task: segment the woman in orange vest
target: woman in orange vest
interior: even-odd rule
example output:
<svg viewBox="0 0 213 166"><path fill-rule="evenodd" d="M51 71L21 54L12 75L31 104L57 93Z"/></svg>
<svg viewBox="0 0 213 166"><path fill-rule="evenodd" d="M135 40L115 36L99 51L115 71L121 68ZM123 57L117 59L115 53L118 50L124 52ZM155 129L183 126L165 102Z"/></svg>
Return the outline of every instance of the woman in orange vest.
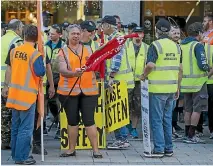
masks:
<svg viewBox="0 0 213 166"><path fill-rule="evenodd" d="M82 120L84 125L86 129L86 132L91 143L93 150L93 158L103 158L98 149L97 129L95 125L94 116L95 107L97 106L98 94L98 90L96 82L95 74L92 72L88 72L82 73L81 69L90 55L89 53L91 50L84 46L80 42L81 30L80 26L75 24L71 25L67 28L68 32L68 45L63 47L59 52L59 57L58 55L60 78L57 92L59 95L59 99L62 105L64 101L68 96L68 99L64 105L64 109L66 113L68 125L69 150L66 152L60 155L60 157L67 157L76 155L75 148L77 140L78 134L78 126L80 121L80 117L79 113L81 110ZM73 86L74 87L69 97L68 95L70 91ZM78 77L80 78L74 86L75 82Z"/></svg>
<svg viewBox="0 0 213 166"><path fill-rule="evenodd" d="M7 107L12 109L12 120L11 139L11 143L12 157L16 164L27 165L35 164L36 162L33 158L29 156L31 145L31 140L33 132L34 126L35 111L37 95L38 94L39 78L40 77L44 76L45 72L45 66L44 68L43 58L39 52L33 47L37 41L38 37L38 31L36 26L30 25L26 25L24 29L24 44L15 48L10 51L10 64L8 64L8 68L10 68L6 74L6 78L10 77L10 81L9 85L5 85L2 95L7 98L6 108ZM7 97L7 90L9 95ZM9 86L9 92L8 90Z"/></svg>

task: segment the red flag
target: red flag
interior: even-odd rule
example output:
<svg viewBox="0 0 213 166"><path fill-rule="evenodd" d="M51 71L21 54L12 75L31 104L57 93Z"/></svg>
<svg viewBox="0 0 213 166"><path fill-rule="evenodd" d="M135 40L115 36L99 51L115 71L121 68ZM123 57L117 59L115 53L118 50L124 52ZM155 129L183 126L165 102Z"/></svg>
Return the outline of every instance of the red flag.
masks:
<svg viewBox="0 0 213 166"><path fill-rule="evenodd" d="M38 51L43 55L44 55L43 40L42 33L42 29L41 29L43 25L42 16L42 1L37 1L37 20L38 36ZM44 100L43 83L43 79L41 78L39 82L38 100L38 112L40 116L39 117L37 123L37 128L41 125L41 121L40 118L43 117L44 117Z"/></svg>
<svg viewBox="0 0 213 166"><path fill-rule="evenodd" d="M86 70L85 70L86 72L91 71L102 71L102 75L104 71L103 65L104 66L105 66L104 61L108 59L110 59L118 53L119 53L123 46L125 42L128 38L138 37L138 34L134 34L136 33L128 35L123 36L119 36L119 37L113 39L107 43L102 46L91 55L87 61L85 65Z"/></svg>

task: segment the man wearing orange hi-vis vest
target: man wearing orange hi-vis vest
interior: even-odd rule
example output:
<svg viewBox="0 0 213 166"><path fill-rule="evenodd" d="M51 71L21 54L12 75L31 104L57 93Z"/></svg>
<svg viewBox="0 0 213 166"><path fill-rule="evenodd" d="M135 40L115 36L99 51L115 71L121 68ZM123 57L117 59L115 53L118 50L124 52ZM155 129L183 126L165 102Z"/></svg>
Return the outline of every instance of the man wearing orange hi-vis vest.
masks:
<svg viewBox="0 0 213 166"><path fill-rule="evenodd" d="M35 111L36 103L37 96L40 77L43 77L45 73L45 69L41 53L36 50L34 46L38 39L38 31L36 26L30 25L26 25L24 29L24 44L16 48L11 50L10 55L10 65L11 71L8 75L9 81L9 91L3 90L3 96L8 97L7 102L5 106L12 109L12 122L11 139L12 157L16 164L20 164L25 165L35 164L37 162L31 157L29 157L31 140L34 126Z"/></svg>

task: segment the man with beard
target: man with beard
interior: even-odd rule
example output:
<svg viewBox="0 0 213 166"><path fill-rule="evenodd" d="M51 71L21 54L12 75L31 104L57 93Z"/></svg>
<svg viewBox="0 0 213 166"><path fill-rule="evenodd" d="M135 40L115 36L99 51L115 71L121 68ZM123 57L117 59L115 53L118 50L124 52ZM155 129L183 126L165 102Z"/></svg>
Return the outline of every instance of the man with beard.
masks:
<svg viewBox="0 0 213 166"><path fill-rule="evenodd" d="M183 97L181 94L179 98L177 101L174 101L174 108L175 106L173 113L172 119L173 133L173 138L175 139L182 138L180 137L182 136L175 132L177 131L183 131L183 130L180 126L179 127L177 123L178 119L178 112L179 114L179 118L182 122L183 120ZM180 28L178 27L171 26L171 29L169 35L172 40L176 43L178 44L180 41Z"/></svg>
<svg viewBox="0 0 213 166"><path fill-rule="evenodd" d="M131 120L129 125L127 125L127 129L128 128L131 135L134 139L138 138L138 134L137 130L136 130L139 119L139 118L141 115L141 91L140 76L142 73L144 69L145 64L147 57L147 51L149 46L146 43L142 42L144 35L144 31L142 27L135 27L132 32L135 33L136 33L140 36L139 37L133 38L131 42L130 40L129 46L127 48L127 54L133 71L135 84L135 87L134 87L132 96L129 99L132 104L132 106L134 107L130 108L130 112Z"/></svg>
<svg viewBox="0 0 213 166"><path fill-rule="evenodd" d="M203 21L204 31L205 31L203 35L204 36L204 40L203 40L204 42L209 44L212 45L213 45L213 15L209 15L205 16Z"/></svg>

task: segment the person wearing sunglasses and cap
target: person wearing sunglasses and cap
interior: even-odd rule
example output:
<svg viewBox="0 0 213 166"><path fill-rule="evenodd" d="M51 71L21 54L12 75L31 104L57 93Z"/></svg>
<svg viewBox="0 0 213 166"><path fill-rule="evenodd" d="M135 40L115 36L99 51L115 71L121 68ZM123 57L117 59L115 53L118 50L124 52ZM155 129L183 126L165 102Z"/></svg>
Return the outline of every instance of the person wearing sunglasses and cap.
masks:
<svg viewBox="0 0 213 166"><path fill-rule="evenodd" d="M43 22L43 26L42 30L44 34L44 43L45 43L49 40L49 36L50 26L49 26L51 22L51 17L53 17L53 14L48 11L43 11L42 14Z"/></svg>
<svg viewBox="0 0 213 166"><path fill-rule="evenodd" d="M82 30L81 37L81 41L84 46L88 47L89 51L90 53L91 51L91 54L96 51L99 47L99 43L91 39L94 38L95 33L96 29L96 26L94 22L92 21L83 21L80 25L80 26Z"/></svg>
<svg viewBox="0 0 213 166"><path fill-rule="evenodd" d="M130 135L135 139L138 138L138 134L137 130L136 130L139 119L139 118L141 115L141 91L140 76L142 73L144 69L147 57L148 45L142 41L144 36L144 32L143 27L138 27L133 28L133 33L137 33L139 37L136 37L131 40L133 41L130 41L129 45L127 48L127 53L133 72L134 76L135 86L133 90L133 94L131 98L129 99L132 103L131 105L133 106L131 110L130 108L130 116L131 122L127 127L129 130Z"/></svg>
<svg viewBox="0 0 213 166"><path fill-rule="evenodd" d="M154 148L151 154L144 152L144 157L156 157L160 158L166 156L170 157L173 155L172 132L172 113L174 105L174 100L179 97L179 92L181 77L181 51L179 45L173 41L169 39L169 32L171 28L170 22L162 17L156 24L155 29L157 40L153 41L149 47L147 57L146 66L141 76L141 80L144 81L148 77L149 104L151 129L153 134L153 138Z"/></svg>

